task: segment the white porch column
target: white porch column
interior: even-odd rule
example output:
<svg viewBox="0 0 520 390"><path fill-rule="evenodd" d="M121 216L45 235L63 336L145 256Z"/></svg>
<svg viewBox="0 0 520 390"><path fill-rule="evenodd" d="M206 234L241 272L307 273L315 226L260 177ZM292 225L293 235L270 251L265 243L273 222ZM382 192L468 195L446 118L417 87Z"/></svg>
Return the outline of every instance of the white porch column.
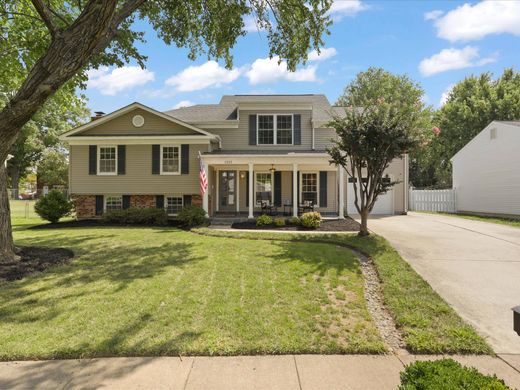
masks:
<svg viewBox="0 0 520 390"><path fill-rule="evenodd" d="M207 215L209 215L209 197L210 185L209 168L208 164L204 164L204 168L207 176L208 183L208 187L204 193L203 198L203 208Z"/></svg>
<svg viewBox="0 0 520 390"><path fill-rule="evenodd" d="M254 218L254 214L253 212L254 208L253 201L254 197L253 196L253 186L254 178L253 163L249 161L249 174L248 181L249 195L248 193L249 199L248 198L249 206L249 213L248 218Z"/></svg>
<svg viewBox="0 0 520 390"><path fill-rule="evenodd" d="M293 198L292 202L293 208L293 216L296 217L298 216L298 190L297 186L298 178L298 164L294 163L293 166Z"/></svg>
<svg viewBox="0 0 520 390"><path fill-rule="evenodd" d="M345 187L344 178L344 170L342 166L338 166L339 172L339 209L338 213L339 219L344 219L344 206L345 196L344 191Z"/></svg>
<svg viewBox="0 0 520 390"><path fill-rule="evenodd" d="M239 191L240 187L240 170L236 170L236 174L235 172L236 178L235 184L236 186L236 195L235 193L236 199L236 209L237 215L240 211L240 207L239 203L240 199L240 195Z"/></svg>

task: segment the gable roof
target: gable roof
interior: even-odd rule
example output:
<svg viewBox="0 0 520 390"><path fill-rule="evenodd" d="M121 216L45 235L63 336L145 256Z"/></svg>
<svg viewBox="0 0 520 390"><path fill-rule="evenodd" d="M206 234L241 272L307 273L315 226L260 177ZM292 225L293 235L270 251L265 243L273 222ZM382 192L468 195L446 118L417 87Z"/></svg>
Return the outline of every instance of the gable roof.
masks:
<svg viewBox="0 0 520 390"><path fill-rule="evenodd" d="M160 117L170 122L180 125L196 132L204 136L215 138L215 135L194 126L175 117L166 114L149 107L137 102L135 102L93 121L87 123L63 133L59 137L60 140L66 140L73 136L82 132L96 127L111 120L128 113L138 108Z"/></svg>

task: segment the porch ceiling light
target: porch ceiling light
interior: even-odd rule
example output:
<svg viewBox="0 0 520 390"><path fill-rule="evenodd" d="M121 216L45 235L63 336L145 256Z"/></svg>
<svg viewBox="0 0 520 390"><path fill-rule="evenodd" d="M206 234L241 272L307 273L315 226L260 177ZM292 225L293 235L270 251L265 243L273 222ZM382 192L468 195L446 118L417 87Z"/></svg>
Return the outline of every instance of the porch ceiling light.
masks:
<svg viewBox="0 0 520 390"><path fill-rule="evenodd" d="M271 168L269 170L273 175L276 170L274 166L274 164L272 164Z"/></svg>

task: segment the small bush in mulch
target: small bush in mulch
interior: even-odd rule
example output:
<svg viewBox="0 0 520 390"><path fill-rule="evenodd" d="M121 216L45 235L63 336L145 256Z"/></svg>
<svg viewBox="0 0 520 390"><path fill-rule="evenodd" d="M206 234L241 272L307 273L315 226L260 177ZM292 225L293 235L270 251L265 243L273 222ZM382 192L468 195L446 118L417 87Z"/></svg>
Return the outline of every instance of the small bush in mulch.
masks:
<svg viewBox="0 0 520 390"><path fill-rule="evenodd" d="M322 215L318 212L307 212L302 215L300 219L301 221L302 226L309 229L316 229L320 227L322 219L321 216Z"/></svg>
<svg viewBox="0 0 520 390"><path fill-rule="evenodd" d="M510 389L503 381L495 376L484 375L474 368L465 367L452 359L443 359L435 361L419 361L408 365L401 374L401 384L398 390L439 390L443 389L478 390L484 389L503 390Z"/></svg>
<svg viewBox="0 0 520 390"><path fill-rule="evenodd" d="M103 214L102 218L102 222L119 225L154 225L163 226L168 224L168 217L166 213L163 209L153 208L128 208L128 209L108 211Z"/></svg>
<svg viewBox="0 0 520 390"><path fill-rule="evenodd" d="M0 262L0 280L4 279L10 281L24 278L27 275L36 272L41 272L51 267L69 263L74 256L74 254L71 250L63 248L33 247L21 247L18 255L22 258L19 260L7 263Z"/></svg>
<svg viewBox="0 0 520 390"><path fill-rule="evenodd" d="M347 218L341 220L337 219L326 220L322 220L320 226L316 229L309 229L297 224L297 220L290 218L285 221L285 225L279 226L274 223L272 217L269 224L258 226L257 223L259 219L233 223L231 227L237 229L260 230L280 230L295 231L302 230L325 231L333 232L352 231L352 232L359 231L359 223L352 219L347 217Z"/></svg>

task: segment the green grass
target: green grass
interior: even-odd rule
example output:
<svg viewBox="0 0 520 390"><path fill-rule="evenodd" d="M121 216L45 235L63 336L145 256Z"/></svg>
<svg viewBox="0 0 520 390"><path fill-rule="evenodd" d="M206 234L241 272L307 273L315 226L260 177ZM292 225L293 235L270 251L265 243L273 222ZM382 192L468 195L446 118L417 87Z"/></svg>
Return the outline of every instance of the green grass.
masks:
<svg viewBox="0 0 520 390"><path fill-rule="evenodd" d="M398 327L403 335L408 350L415 353L466 353L483 354L492 353L491 349L472 327L465 323L451 307L411 268L390 245L384 238L374 235L363 238L353 235L290 235L292 234L226 232L207 229L199 229L199 233L217 236L227 236L231 235L235 237L263 239L290 240L295 242L324 241L344 245L358 249L372 258L377 268L382 284L382 293L386 307L391 312Z"/></svg>
<svg viewBox="0 0 520 390"><path fill-rule="evenodd" d="M520 228L520 219L507 218L501 217L481 216L469 214L459 213L435 212L425 212L421 211L421 213L435 214L462 218L472 220L501 224L510 226Z"/></svg>
<svg viewBox="0 0 520 390"><path fill-rule="evenodd" d="M16 245L57 246L71 248L78 256L68 265L52 268L17 281L0 283L0 360L93 357L100 356L227 355L269 353L382 353L385 347L367 310L363 295L363 281L358 261L348 249L328 244L270 241L209 237L173 228L74 228L47 230L27 230L28 225L42 222L36 219L13 218ZM349 292L341 302L334 298L339 290Z"/></svg>
<svg viewBox="0 0 520 390"><path fill-rule="evenodd" d="M10 203L11 214L12 218L38 218L34 210L34 206L35 202L34 200L11 200Z"/></svg>

